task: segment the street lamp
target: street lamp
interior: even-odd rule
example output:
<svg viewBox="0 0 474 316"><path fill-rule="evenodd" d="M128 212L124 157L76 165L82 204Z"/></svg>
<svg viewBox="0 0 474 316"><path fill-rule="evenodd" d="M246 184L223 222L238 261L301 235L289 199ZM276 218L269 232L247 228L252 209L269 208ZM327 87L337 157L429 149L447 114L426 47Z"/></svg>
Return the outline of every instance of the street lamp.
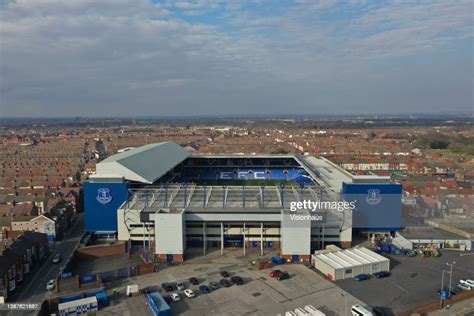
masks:
<svg viewBox="0 0 474 316"><path fill-rule="evenodd" d="M445 291L444 288L444 274L445 272L449 274L450 274L450 282L449 295L450 297L451 291L451 287L452 269L452 265L455 263L452 263L451 266L451 271L443 270L442 269L441 287L439 292L440 294L440 308L444 307L443 306L443 292Z"/></svg>
<svg viewBox="0 0 474 316"><path fill-rule="evenodd" d="M444 274L445 270L442 270L441 286L440 289L440 308L442 308L443 300L441 299L443 299L442 295L444 283Z"/></svg>
<svg viewBox="0 0 474 316"><path fill-rule="evenodd" d="M446 263L447 266L450 266L450 270L449 275L450 273L449 289L449 296L451 296L452 284L452 279L453 269L453 265L457 263L454 261L451 263Z"/></svg>

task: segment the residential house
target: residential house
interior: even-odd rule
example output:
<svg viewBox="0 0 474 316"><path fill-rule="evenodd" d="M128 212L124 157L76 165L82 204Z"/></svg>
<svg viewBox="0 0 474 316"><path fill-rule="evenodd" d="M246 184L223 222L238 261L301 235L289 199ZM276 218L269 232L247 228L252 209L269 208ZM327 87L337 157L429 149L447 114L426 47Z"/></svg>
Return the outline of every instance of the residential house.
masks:
<svg viewBox="0 0 474 316"><path fill-rule="evenodd" d="M38 262L46 258L48 251L48 246L47 235L35 232L26 232L14 240L9 245L6 243L2 243L3 250L0 255L0 303L8 298L9 294L17 288L18 284L23 281L25 274L29 273L34 263Z"/></svg>
<svg viewBox="0 0 474 316"><path fill-rule="evenodd" d="M0 304L6 301L10 293L16 289L16 273L17 259L18 259L16 255L12 256L0 255Z"/></svg>
<svg viewBox="0 0 474 316"><path fill-rule="evenodd" d="M38 232L47 235L48 240L52 241L56 241L56 223L49 213L44 215L32 216L19 216L14 218L11 223L11 227L12 231L23 231Z"/></svg>

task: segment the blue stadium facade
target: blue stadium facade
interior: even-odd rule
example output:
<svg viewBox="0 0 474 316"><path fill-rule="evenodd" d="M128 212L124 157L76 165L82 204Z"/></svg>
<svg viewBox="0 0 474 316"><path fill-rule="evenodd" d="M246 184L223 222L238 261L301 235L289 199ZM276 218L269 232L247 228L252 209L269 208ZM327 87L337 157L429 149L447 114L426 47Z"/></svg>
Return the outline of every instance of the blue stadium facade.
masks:
<svg viewBox="0 0 474 316"><path fill-rule="evenodd" d="M86 222L86 231L100 234L120 236L124 239L144 241L144 227L153 221L151 213L167 212L172 214L184 211L185 235L183 243L190 246L208 243L229 245L230 241L237 245L262 246L264 225L276 231L273 236L267 236L266 246L282 245L285 233L287 249L289 244L309 243L307 250L293 251L292 255L298 254L302 255L331 242L346 246L351 244L352 231L393 233L401 228L401 185L392 182L386 177L352 175L326 159L317 157L289 155L234 156L192 156L175 143L168 142L144 146L112 156L97 164L97 171L84 186ZM292 240L288 233L292 229L274 214L288 210L290 201L301 201L305 199L332 201L354 201L356 206L350 222L344 214L328 214L326 224L319 225L311 224L307 236L302 236L300 240ZM242 224L237 218L246 218L243 230L262 225L261 236L253 235L243 236L233 232L232 227ZM199 230L204 224L217 232L201 238ZM131 213L137 209L137 205L141 205L134 222L127 223ZM219 228L228 224L228 234L223 232L220 241ZM227 222L217 222L216 217L229 217ZM250 220L256 213L261 215L258 220ZM153 237L157 237L159 233L155 229ZM133 230L142 229L138 234Z"/></svg>

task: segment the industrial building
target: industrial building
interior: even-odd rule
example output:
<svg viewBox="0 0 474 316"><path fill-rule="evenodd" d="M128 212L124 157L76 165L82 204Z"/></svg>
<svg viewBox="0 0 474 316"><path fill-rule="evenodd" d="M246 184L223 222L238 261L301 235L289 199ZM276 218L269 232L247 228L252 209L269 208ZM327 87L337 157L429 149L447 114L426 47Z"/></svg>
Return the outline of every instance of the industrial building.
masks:
<svg viewBox="0 0 474 316"><path fill-rule="evenodd" d="M326 275L329 280L341 280L354 277L361 274L372 274L383 271L389 271L390 267L390 260L364 247L347 249L343 250L335 246L329 246L324 250L317 251L312 256L311 261L315 268L323 274Z"/></svg>
<svg viewBox="0 0 474 316"><path fill-rule="evenodd" d="M96 172L84 186L86 219L86 230L97 235L114 235L118 239L140 243L153 252L157 261L182 262L187 248L199 247L203 253L212 248L240 247L245 255L248 248L258 248L263 254L266 248L278 248L284 258L296 261L309 260L312 251L325 248L327 244L336 244L344 248L351 247L353 230L394 232L400 229L401 215L401 186L390 182L390 178L386 177L353 175L324 158L308 156L285 155L219 156L193 156L174 142L164 142L131 149L109 157L96 165ZM316 210L307 208L291 210L296 202L313 201L325 202ZM333 206L342 201L353 201L355 208L351 209Z"/></svg>

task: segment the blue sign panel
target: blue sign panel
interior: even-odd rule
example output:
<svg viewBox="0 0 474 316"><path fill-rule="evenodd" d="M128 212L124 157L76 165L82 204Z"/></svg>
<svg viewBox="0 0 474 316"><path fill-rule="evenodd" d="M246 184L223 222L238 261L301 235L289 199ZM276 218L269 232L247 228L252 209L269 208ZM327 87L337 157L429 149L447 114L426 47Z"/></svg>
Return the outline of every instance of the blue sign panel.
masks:
<svg viewBox="0 0 474 316"><path fill-rule="evenodd" d="M347 184L343 183L342 194L343 199L349 202L354 201L356 207L352 212L352 225L355 230L399 230L401 227L401 213L402 207L401 203L402 193L402 186L398 184Z"/></svg>
<svg viewBox="0 0 474 316"><path fill-rule="evenodd" d="M97 281L97 275L93 274L88 275L80 276L80 278L79 279L81 284L91 282L93 282Z"/></svg>
<svg viewBox="0 0 474 316"><path fill-rule="evenodd" d="M102 231L113 232L117 231L117 211L124 201L128 200L128 183L104 183L86 182L84 186L85 225L85 230L88 232L93 232Z"/></svg>

